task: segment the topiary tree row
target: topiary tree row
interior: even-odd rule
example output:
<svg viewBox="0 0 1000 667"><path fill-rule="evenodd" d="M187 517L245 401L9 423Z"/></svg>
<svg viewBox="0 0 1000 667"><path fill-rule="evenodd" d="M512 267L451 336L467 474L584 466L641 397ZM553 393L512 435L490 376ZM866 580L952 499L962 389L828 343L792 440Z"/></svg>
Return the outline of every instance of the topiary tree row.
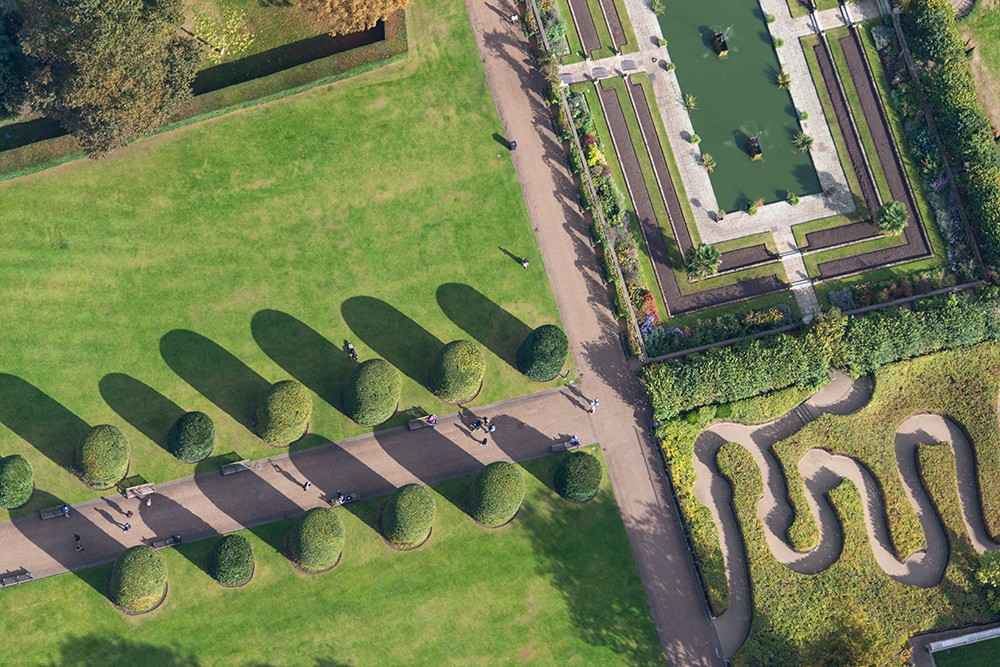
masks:
<svg viewBox="0 0 1000 667"><path fill-rule="evenodd" d="M208 457L214 450L216 439L216 431L214 423L208 415L202 412L195 411L186 413L175 422L168 433L168 449L177 458L186 463L196 463Z"/></svg>
<svg viewBox="0 0 1000 667"><path fill-rule="evenodd" d="M308 389L298 381L284 380L271 386L257 407L255 415L255 425L257 434L267 443L278 446L285 446L299 439L306 433L313 408L312 397Z"/></svg>
<svg viewBox="0 0 1000 667"><path fill-rule="evenodd" d="M348 380L343 396L345 412L350 419L363 426L373 426L383 423L395 413L400 397L402 386L402 379L399 371L383 359L371 359L359 364Z"/></svg>
<svg viewBox="0 0 1000 667"><path fill-rule="evenodd" d="M33 474L33 469L29 461L22 456L14 454L0 459L0 508L9 509L20 507L28 503L34 491Z"/></svg>
<svg viewBox="0 0 1000 667"><path fill-rule="evenodd" d="M469 494L469 510L471 517L481 524L492 527L504 525L513 519L522 504L525 492L525 484L520 468L512 463L500 461L489 464L482 469L472 484Z"/></svg>
<svg viewBox="0 0 1000 667"><path fill-rule="evenodd" d="M85 483L96 489L110 488L126 476L129 466L130 444L127 438L117 427L110 425L99 425L92 428L84 437L77 447L75 462L78 474Z"/></svg>
<svg viewBox="0 0 1000 667"><path fill-rule="evenodd" d="M602 480L603 470L600 461L592 454L582 451L573 451L566 454L557 467L554 474L554 484L557 492L564 498L573 502L581 503L589 501L597 494Z"/></svg>
<svg viewBox="0 0 1000 667"><path fill-rule="evenodd" d="M559 327L550 324L540 326L531 332L525 339L518 350L516 358L519 370L530 379L540 382L546 382L555 378L561 371L568 353L568 340L565 334Z"/></svg>
<svg viewBox="0 0 1000 667"><path fill-rule="evenodd" d="M331 508L314 508L309 510L295 520L288 536L288 545L290 558L303 570L309 572L319 572L332 568L338 562L343 550L345 540L344 527L338 515Z"/></svg>
<svg viewBox="0 0 1000 667"><path fill-rule="evenodd" d="M246 537L236 534L227 534L215 543L208 557L208 570L210 575L223 586L232 587L242 586L251 580L254 572L254 555L252 545Z"/></svg>
<svg viewBox="0 0 1000 667"><path fill-rule="evenodd" d="M485 356L478 346L467 340L457 340L449 343L440 350L433 363L429 375L430 390L445 402L460 403L475 397L481 386L486 366Z"/></svg>
<svg viewBox="0 0 1000 667"><path fill-rule="evenodd" d="M396 490L382 508L381 526L384 537L393 544L402 548L408 548L417 546L424 542L429 536L436 513L436 507L434 499L427 487L417 484L408 484Z"/></svg>
<svg viewBox="0 0 1000 667"><path fill-rule="evenodd" d="M142 612L151 610L159 603L165 594L167 582L167 566L161 554L148 545L140 545L130 548L122 553L114 563L108 585L108 596L113 603L124 610L132 612Z"/></svg>

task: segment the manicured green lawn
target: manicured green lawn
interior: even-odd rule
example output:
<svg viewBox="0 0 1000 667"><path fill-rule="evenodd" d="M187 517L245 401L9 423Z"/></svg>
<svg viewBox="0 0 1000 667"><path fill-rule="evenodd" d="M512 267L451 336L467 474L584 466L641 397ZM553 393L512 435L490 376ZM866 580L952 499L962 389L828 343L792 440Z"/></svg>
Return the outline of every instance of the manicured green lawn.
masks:
<svg viewBox="0 0 1000 667"><path fill-rule="evenodd" d="M1000 639L993 639L933 654L936 667L992 667L1000 662Z"/></svg>
<svg viewBox="0 0 1000 667"><path fill-rule="evenodd" d="M113 423L123 428L133 445L132 472L156 483L192 474L194 468L176 462L161 446L172 421L183 410L204 410L216 421L219 452L257 459L274 453L251 433L253 406L268 383L296 377L316 393L309 443L363 433L340 412L342 386L352 368L342 346L350 338L362 358L384 357L404 373L401 411L450 412L423 387L430 362L441 344L460 338L474 339L486 348L488 367L479 405L539 390L512 367L517 347L530 328L559 320L508 152L493 137L501 129L463 5L440 0L421 0L410 10L410 56L403 63L324 89L145 140L102 162L81 161L0 185L0 264L5 268L1 289L0 454L23 453L34 464L39 495L27 512L56 497L72 503L95 497L67 471L79 433L89 424ZM510 255L531 260L527 272ZM389 425L406 420L402 412Z"/></svg>
<svg viewBox="0 0 1000 667"><path fill-rule="evenodd" d="M470 478L435 485L438 514L429 543L412 552L392 551L371 526L383 498L337 510L346 525L346 547L338 568L320 575L300 575L279 552L288 521L245 532L256 552L256 573L250 584L238 589L222 589L202 570L212 539L164 551L169 570L169 595L163 607L147 616L127 617L114 610L99 592L110 566L101 566L0 591L0 626L7 637L17 636L18 665L212 665L516 665L663 665L659 643L607 477L597 499L581 506L564 501L547 487L556 456L528 463L525 474L528 495L513 524L494 530L479 527L458 507Z"/></svg>
<svg viewBox="0 0 1000 667"><path fill-rule="evenodd" d="M306 12L292 3L276 2L261 0L185 0L187 20L185 26L193 29L195 13L207 15L220 20L225 11L243 12L245 16L244 29L254 35L254 40L244 55L250 55L296 41L312 37L322 32L311 20Z"/></svg>
<svg viewBox="0 0 1000 667"><path fill-rule="evenodd" d="M980 97L987 106L992 117L996 119L998 111L997 96L997 88L1000 83L1000 15L995 4L980 0L970 15L962 22L963 32L972 38L975 49L972 65L977 75L977 83L980 87Z"/></svg>

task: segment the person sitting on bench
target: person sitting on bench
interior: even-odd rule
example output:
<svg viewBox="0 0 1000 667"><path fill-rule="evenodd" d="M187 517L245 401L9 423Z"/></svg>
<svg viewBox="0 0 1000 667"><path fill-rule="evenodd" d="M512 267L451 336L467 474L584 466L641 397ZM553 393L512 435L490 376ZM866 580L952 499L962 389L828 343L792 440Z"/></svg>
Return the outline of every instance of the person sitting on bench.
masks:
<svg viewBox="0 0 1000 667"><path fill-rule="evenodd" d="M574 435L570 437L569 443L570 447L575 447L579 446L580 442L577 436L575 435Z"/></svg>
<svg viewBox="0 0 1000 667"><path fill-rule="evenodd" d="M432 427L435 427L437 424L437 419L436 415L429 415L426 420L427 424Z"/></svg>
<svg viewBox="0 0 1000 667"><path fill-rule="evenodd" d="M336 490L336 500L337 504L341 504L342 505L346 501L346 497L340 490Z"/></svg>

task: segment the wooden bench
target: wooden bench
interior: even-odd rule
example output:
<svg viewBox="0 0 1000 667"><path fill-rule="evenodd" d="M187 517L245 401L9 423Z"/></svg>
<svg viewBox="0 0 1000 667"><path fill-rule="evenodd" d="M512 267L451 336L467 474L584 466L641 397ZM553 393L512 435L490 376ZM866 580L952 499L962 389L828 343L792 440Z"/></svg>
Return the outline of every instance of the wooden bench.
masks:
<svg viewBox="0 0 1000 667"><path fill-rule="evenodd" d="M330 495L329 504L333 507L344 505L360 500L360 493L352 493L344 494L344 498L342 502L337 499L336 495Z"/></svg>
<svg viewBox="0 0 1000 667"><path fill-rule="evenodd" d="M182 540L179 534L165 538L152 540L149 545L156 549L161 549L173 546L181 543Z"/></svg>
<svg viewBox="0 0 1000 667"><path fill-rule="evenodd" d="M551 450L554 453L556 453L570 450L575 449L581 446L580 440L566 440L568 441L559 442L552 445Z"/></svg>
<svg viewBox="0 0 1000 667"><path fill-rule="evenodd" d="M223 476L251 470L251 465L249 460L242 460L225 464L221 468L221 472Z"/></svg>
<svg viewBox="0 0 1000 667"><path fill-rule="evenodd" d="M155 488L152 482L140 485L126 488L122 495L127 499L142 499L149 495L155 494Z"/></svg>
<svg viewBox="0 0 1000 667"><path fill-rule="evenodd" d="M41 520L46 520L58 517L64 517L68 518L69 512L64 509L68 507L66 504L53 507L47 508L40 511L40 516Z"/></svg>
<svg viewBox="0 0 1000 667"><path fill-rule="evenodd" d="M435 426L437 424L432 424L428 422L429 415L424 417L409 420L408 425L408 429L412 431L422 428Z"/></svg>
<svg viewBox="0 0 1000 667"><path fill-rule="evenodd" d="M4 587L17 584L26 581L31 580L32 576L26 571L21 571L16 573L6 574L0 577L0 587Z"/></svg>

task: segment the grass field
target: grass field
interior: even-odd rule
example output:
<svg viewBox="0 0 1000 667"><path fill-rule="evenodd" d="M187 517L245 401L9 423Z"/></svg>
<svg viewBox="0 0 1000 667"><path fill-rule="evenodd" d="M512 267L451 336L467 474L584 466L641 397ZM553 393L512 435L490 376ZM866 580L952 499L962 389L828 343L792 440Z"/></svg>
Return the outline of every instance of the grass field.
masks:
<svg viewBox="0 0 1000 667"><path fill-rule="evenodd" d="M936 667L992 667L1000 662L1000 639L993 639L933 654Z"/></svg>
<svg viewBox="0 0 1000 667"><path fill-rule="evenodd" d="M392 551L371 526L383 498L336 510L345 521L346 543L343 559L334 571L318 575L299 574L279 552L288 521L245 532L256 552L255 578L244 588L222 589L202 570L212 539L164 551L169 571L169 595L163 607L147 616L127 617L114 610L100 592L110 565L50 578L0 592L0 625L6 637L18 633L18 665L87 665L140 664L181 667L204 665L305 665L321 667L348 665L544 664L557 665L662 665L660 646L607 477L597 499L581 506L565 502L547 487L557 456L526 464L527 497L514 522L500 529L482 529L459 509L469 477L434 486L438 512L430 542L413 552Z"/></svg>
<svg viewBox="0 0 1000 667"><path fill-rule="evenodd" d="M918 462L922 478L945 524L952 552L942 583L933 589L918 589L893 582L876 566L863 525L860 497L852 484L841 484L831 495L845 532L845 545L840 559L827 570L815 576L799 575L777 562L768 550L755 507L761 496L760 473L747 452L737 445L725 445L719 457L719 470L733 481L734 500L750 562L755 618L749 640L735 661L739 664L820 664L827 651L843 649L853 636L857 645L873 652L846 664L894 664L908 637L915 632L995 619L972 575L977 559L969 542L959 508L955 484L954 458L949 447L921 447ZM854 415L843 417L824 416L772 448L784 471L796 517L787 539L800 550L814 545L818 536L795 464L807 449L816 447L847 455L864 464L879 480L885 498L890 532L900 558L924 547L923 533L900 482L893 446L895 428L909 416L923 411L947 415L964 428L974 445L987 526L993 535L1000 533L1000 488L990 480L1000 464L997 405L1000 345L986 344L887 366L875 374L875 393L869 405ZM718 539L710 514L689 493L694 480L691 462L693 441L707 425L722 418L745 423L760 423L794 405L805 396L797 390L745 401L733 408L703 408L692 422L677 420L664 425L660 432L715 610L723 609L728 601Z"/></svg>
<svg viewBox="0 0 1000 667"><path fill-rule="evenodd" d="M132 473L157 482L192 474L192 467L177 463L163 448L166 432L180 411L204 410L216 421L219 452L257 459L274 453L251 433L253 407L267 384L292 377L303 381L316 395L311 431L320 438L337 439L362 432L341 413L341 387L352 369L342 346L350 338L363 359L382 356L403 371L404 385L397 425L409 410L451 412L424 388L427 367L441 344L461 337L476 340L486 348L488 368L479 404L540 390L512 367L517 347L529 329L558 319L510 158L493 136L501 129L463 6L441 0L422 0L410 10L410 55L403 63L328 88L141 141L103 162L81 161L1 185L0 262L5 268L0 294L2 368L0 378L0 454L24 453L35 466L37 489L72 503L95 497L67 471L77 439L86 426L110 422L122 427L133 443ZM514 258L529 257L532 269L526 272Z"/></svg>
<svg viewBox="0 0 1000 667"><path fill-rule="evenodd" d="M972 67L980 93L979 97L986 107L995 124L1000 122L1000 51L1000 14L996 0L977 0L974 10L961 24L964 35L972 38L975 49L972 58Z"/></svg>

